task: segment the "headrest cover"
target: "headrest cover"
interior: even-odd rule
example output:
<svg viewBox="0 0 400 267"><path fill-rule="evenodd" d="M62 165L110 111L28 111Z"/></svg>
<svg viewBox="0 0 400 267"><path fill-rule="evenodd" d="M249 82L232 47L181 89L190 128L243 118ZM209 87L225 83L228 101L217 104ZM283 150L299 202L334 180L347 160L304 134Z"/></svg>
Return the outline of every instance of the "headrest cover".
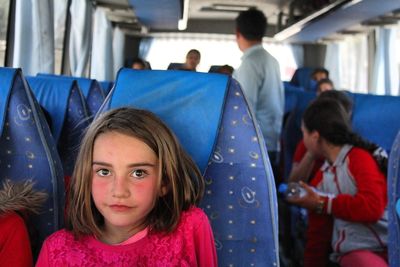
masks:
<svg viewBox="0 0 400 267"><path fill-rule="evenodd" d="M229 84L228 76L219 74L211 74L183 71L152 71L125 69L121 69L118 75L115 86L110 93L103 110L111 108L115 108L123 106L132 106L137 108L150 110L161 118L173 131L185 149L192 157L202 172L204 172L211 154L216 139L226 92Z"/></svg>

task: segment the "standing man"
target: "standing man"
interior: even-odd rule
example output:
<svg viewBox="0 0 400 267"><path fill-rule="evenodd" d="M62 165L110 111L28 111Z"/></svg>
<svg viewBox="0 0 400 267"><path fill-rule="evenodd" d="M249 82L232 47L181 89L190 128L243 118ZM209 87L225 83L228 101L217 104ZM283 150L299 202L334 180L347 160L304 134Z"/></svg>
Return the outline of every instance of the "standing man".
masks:
<svg viewBox="0 0 400 267"><path fill-rule="evenodd" d="M233 77L238 80L253 112L254 112L266 142L269 158L276 177L280 146L280 138L284 109L284 95L283 84L281 80L279 64L275 58L262 47L262 39L267 27L267 20L264 14L260 11L256 9L250 9L240 13L236 20L236 38L239 48L243 53L242 62L239 68L234 72Z"/></svg>

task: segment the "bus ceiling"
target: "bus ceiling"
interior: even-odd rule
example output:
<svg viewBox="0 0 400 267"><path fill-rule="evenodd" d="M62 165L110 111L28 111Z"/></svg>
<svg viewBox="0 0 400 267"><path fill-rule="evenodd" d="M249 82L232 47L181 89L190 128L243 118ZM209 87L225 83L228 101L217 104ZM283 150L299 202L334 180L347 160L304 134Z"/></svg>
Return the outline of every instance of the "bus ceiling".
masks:
<svg viewBox="0 0 400 267"><path fill-rule="evenodd" d="M267 17L269 25L266 35L276 40L294 43L309 43L327 39L339 33L366 31L368 25L397 23L399 19L400 0L385 0L383 5L381 1L373 0L260 0L132 0L97 0L93 1L96 5L106 7L109 19L115 24L125 29L128 33L143 34L162 32L216 33L221 34L234 34L235 25L234 20L238 12L252 8L257 8L263 11Z"/></svg>

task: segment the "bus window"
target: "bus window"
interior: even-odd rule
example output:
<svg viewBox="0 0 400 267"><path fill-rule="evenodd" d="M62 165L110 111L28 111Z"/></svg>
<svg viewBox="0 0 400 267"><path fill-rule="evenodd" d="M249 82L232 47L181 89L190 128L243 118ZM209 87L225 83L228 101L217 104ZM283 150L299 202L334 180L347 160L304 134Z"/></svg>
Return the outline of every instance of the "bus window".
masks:
<svg viewBox="0 0 400 267"><path fill-rule="evenodd" d="M5 65L5 56L6 48L7 32L8 22L10 1L8 0L0 0L0 67L6 66Z"/></svg>
<svg viewBox="0 0 400 267"><path fill-rule="evenodd" d="M147 47L147 55L140 55L151 63L153 69L166 69L171 62L184 62L187 51L194 48L200 51L201 55L201 59L197 71L207 72L211 65L223 65L227 64L236 68L240 65L242 53L239 49L233 35L193 34L161 34L152 38L148 38L141 41L141 50L146 50L144 47ZM293 54L289 45L275 42L267 39L263 44L266 49L280 62L282 80L290 80L297 67Z"/></svg>

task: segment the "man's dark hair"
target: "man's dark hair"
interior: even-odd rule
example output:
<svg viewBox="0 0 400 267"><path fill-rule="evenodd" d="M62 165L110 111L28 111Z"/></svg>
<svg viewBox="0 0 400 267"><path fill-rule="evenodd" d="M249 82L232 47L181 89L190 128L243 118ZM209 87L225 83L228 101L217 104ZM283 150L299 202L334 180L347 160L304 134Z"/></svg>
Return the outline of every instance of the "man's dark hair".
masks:
<svg viewBox="0 0 400 267"><path fill-rule="evenodd" d="M251 40L261 41L263 36L266 31L267 25L267 19L262 11L258 10L254 8L250 8L249 10L241 12L236 19L236 30L243 35L244 39Z"/></svg>

